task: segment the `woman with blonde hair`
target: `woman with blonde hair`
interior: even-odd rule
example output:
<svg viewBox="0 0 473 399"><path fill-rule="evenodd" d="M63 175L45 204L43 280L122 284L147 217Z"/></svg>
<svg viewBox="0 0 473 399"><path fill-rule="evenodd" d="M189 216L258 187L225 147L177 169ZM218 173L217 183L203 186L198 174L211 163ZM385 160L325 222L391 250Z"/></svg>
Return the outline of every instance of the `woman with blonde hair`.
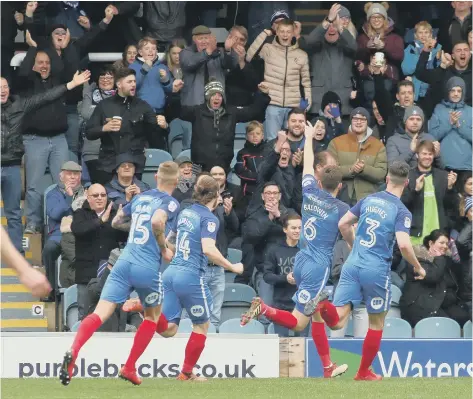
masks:
<svg viewBox="0 0 473 399"><path fill-rule="evenodd" d="M364 25L360 34L357 39L358 46L357 59L363 63L357 67L361 72L370 62L370 56L378 52L384 53L385 62L388 66L392 67L395 80L399 81L399 73L397 65L403 60L404 54L404 42L401 36L393 32L394 28L394 23L392 19L388 17L387 12L389 6L387 2L379 3L374 3L370 2L365 4L364 8L367 15L367 21Z"/></svg>

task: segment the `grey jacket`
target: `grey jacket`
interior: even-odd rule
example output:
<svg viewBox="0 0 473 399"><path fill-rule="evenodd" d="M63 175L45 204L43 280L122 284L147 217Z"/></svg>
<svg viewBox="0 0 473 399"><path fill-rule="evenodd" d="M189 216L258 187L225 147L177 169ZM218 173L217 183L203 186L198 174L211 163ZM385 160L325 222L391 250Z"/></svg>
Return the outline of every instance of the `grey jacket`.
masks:
<svg viewBox="0 0 473 399"><path fill-rule="evenodd" d="M184 88L181 91L181 106L193 106L205 103L204 92L204 87L210 78L215 78L225 86L225 70L229 69L231 70L237 67L238 63L238 58L233 49L229 54L223 49L218 49L209 56L205 51L199 52L194 44L182 50L180 54L180 63L183 73Z"/></svg>
<svg viewBox="0 0 473 399"><path fill-rule="evenodd" d="M395 161L399 160L408 163L411 168L417 167L417 157L415 152L411 151L410 146L412 139L409 135L403 132L402 133L396 130L394 135L389 138L386 145L388 168ZM430 134L423 132L419 136L418 142L426 140L432 141L436 141ZM439 158L436 158L434 166L438 167Z"/></svg>
<svg viewBox="0 0 473 399"><path fill-rule="evenodd" d="M306 51L310 57L312 90L312 105L309 113L317 114L321 107L321 101L324 94L328 91L332 91L338 94L342 102L342 115L349 115L352 109L349 102L350 96L352 89L352 69L357 49L357 44L355 38L350 34L348 30L344 30L337 41L333 44L328 43L324 38L326 31L321 24L311 32L308 36L300 38L299 42L300 48Z"/></svg>

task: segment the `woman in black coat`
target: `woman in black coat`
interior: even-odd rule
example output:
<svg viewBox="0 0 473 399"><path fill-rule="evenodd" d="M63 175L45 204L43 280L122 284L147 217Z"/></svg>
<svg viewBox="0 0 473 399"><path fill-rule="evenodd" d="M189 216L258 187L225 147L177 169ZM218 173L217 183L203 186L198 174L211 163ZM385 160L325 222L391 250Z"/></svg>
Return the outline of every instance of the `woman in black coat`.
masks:
<svg viewBox="0 0 473 399"><path fill-rule="evenodd" d="M416 280L412 267L407 270L407 279L400 302L401 312L401 317L406 320L414 327L420 320L430 317L445 317L454 319L462 326L470 318L468 309L458 295L461 281L461 266L454 263L447 252L449 239L448 235L440 230L435 230L425 237L423 245L414 248L416 256L426 272L424 280Z"/></svg>

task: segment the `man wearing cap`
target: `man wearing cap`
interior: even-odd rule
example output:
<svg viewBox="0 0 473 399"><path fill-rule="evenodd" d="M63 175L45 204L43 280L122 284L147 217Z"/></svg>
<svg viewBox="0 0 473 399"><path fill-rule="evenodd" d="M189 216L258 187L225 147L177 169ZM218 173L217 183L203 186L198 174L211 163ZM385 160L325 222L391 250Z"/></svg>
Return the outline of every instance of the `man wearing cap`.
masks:
<svg viewBox="0 0 473 399"><path fill-rule="evenodd" d="M343 27L341 20L342 16L350 18L350 12L339 4L334 4L330 9L328 17L307 36L300 36L300 31L296 29L300 47L311 55L312 93L312 106L309 112L316 115L321 108L322 98L326 92L334 92L340 97L342 104L339 111L343 110L343 115L348 116L352 109L350 102L352 72L357 46L356 39L348 30Z"/></svg>
<svg viewBox="0 0 473 399"><path fill-rule="evenodd" d="M182 50L180 54L180 63L183 73L184 88L181 91L181 104L184 106L194 106L204 103L204 88L210 77L216 78L224 87L225 77L225 70L232 70L238 66L238 56L232 48L236 40L234 36L229 35L225 42L225 49L217 49L217 44L216 39L207 26L199 25L192 30L192 36L193 44Z"/></svg>
<svg viewBox="0 0 473 399"><path fill-rule="evenodd" d="M54 290L56 286L56 279L57 273L55 263L61 252L61 222L63 218L72 215L74 208L78 209L77 202L81 205L86 196L84 188L81 184L81 177L82 167L75 162L69 161L62 165L57 186L47 193L46 198L47 234L45 238L45 244L42 255L43 264L46 269L46 274L53 290L49 299L54 301Z"/></svg>
<svg viewBox="0 0 473 399"><path fill-rule="evenodd" d="M221 166L228 173L230 169L230 165L234 155L234 143L236 124L240 122L247 122L261 118L270 100L267 94L268 88L263 82L258 85L259 91L254 97L254 103L250 106L243 107L227 106L223 84L219 81L212 78L210 82L205 85L204 104L198 106L188 107L183 106L181 110L180 119L187 121L192 123L191 156L192 162L200 166L203 171L209 171L214 166Z"/></svg>
<svg viewBox="0 0 473 399"><path fill-rule="evenodd" d="M180 203L187 199L191 199L192 195L193 187L196 181L196 174L193 169L193 165L191 159L185 156L176 158L176 162L179 166L179 178L178 185L171 195Z"/></svg>
<svg viewBox="0 0 473 399"><path fill-rule="evenodd" d="M429 134L424 132L423 127L426 122L424 114L421 108L417 106L410 106L405 109L403 120L404 124L403 131L396 130L394 135L389 138L386 145L387 158L389 167L395 161L404 161L412 168L417 167L417 162L416 149L418 144L422 141L426 140L434 142L435 152L435 165L440 168L442 167L440 159L440 144Z"/></svg>
<svg viewBox="0 0 473 399"><path fill-rule="evenodd" d="M105 186L109 199L114 202L115 208L120 205L124 206L131 201L133 197L150 189L149 185L138 179L135 175L136 166L133 157L128 154L122 154L117 157L116 173L112 180L107 184Z"/></svg>
<svg viewBox="0 0 473 399"><path fill-rule="evenodd" d="M365 108L359 107L351 111L348 133L332 140L329 145L328 150L335 158L338 162L343 174L343 180L347 185L348 194L350 199L350 205L353 205L364 197L377 191L380 184L382 184L387 173L387 168L386 149L380 140L372 136L372 130L369 126L370 115Z"/></svg>

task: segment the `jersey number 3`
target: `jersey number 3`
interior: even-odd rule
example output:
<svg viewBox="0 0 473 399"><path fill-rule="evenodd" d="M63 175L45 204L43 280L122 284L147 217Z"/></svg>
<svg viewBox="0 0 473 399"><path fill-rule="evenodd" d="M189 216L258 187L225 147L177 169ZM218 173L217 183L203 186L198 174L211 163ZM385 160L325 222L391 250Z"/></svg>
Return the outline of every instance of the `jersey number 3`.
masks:
<svg viewBox="0 0 473 399"><path fill-rule="evenodd" d="M369 248L373 247L376 243L376 237L375 230L380 226L380 222L376 220L367 217L366 222L369 226L366 231L369 237L369 240L360 240L360 244L368 248Z"/></svg>
<svg viewBox="0 0 473 399"><path fill-rule="evenodd" d="M152 216L145 214L141 214L137 215L132 215L132 223L130 229L129 237L128 242L133 243L139 245L144 245L148 240L150 235L149 230L144 224L150 220ZM139 237L135 237L136 233L138 233L141 235Z"/></svg>

